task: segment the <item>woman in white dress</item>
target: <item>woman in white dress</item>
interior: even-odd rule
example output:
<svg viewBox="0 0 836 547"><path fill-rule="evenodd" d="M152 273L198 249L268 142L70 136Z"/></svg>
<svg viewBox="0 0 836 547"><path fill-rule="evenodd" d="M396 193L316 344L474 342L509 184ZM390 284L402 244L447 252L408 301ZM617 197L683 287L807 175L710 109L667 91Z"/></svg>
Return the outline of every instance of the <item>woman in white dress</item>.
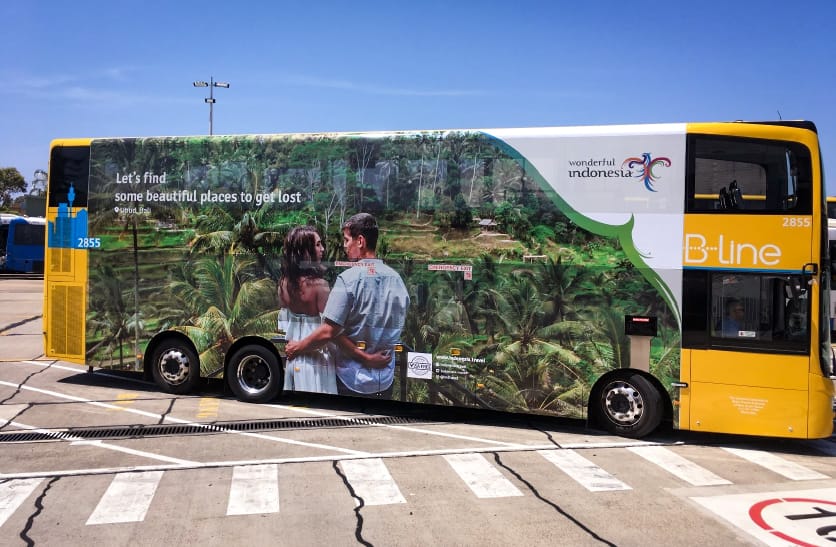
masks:
<svg viewBox="0 0 836 547"><path fill-rule="evenodd" d="M302 340L321 324L321 314L325 307L330 289L324 277L326 269L322 262L325 251L324 243L316 229L310 226L301 226L292 229L286 237L283 245L281 265L282 274L278 284L279 304L281 308L279 315L279 329L284 331L287 340ZM333 346L328 344L317 350L299 355L285 364L284 390L337 394L337 388ZM370 354L365 353L346 337L342 336L336 340L344 352L352 352L355 358L374 366L388 363L389 357L380 353Z"/></svg>
<svg viewBox="0 0 836 547"><path fill-rule="evenodd" d="M279 303L281 308L279 315L279 329L284 330L287 340L301 340L321 324L320 314L324 309L330 289L324 277L325 268L321 263L325 249L320 236L314 228L309 226L301 226L292 229L285 238L281 263L282 273L278 286ZM333 352L327 345L317 351L300 355L286 364L284 389L288 390L327 393L336 393L336 376Z"/></svg>

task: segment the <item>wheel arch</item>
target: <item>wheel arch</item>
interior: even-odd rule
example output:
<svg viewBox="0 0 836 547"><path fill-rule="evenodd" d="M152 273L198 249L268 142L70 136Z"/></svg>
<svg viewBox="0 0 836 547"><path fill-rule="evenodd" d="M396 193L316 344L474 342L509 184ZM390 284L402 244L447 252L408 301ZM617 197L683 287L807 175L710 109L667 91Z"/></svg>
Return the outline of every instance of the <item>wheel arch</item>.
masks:
<svg viewBox="0 0 836 547"><path fill-rule="evenodd" d="M610 371L600 377L593 386L587 401L587 422L588 426L598 429L603 429L602 417L598 414L596 402L604 386L613 378L630 376L636 374L640 375L653 385L662 398L663 406L662 424L671 423L673 418L673 407L669 392L657 378L651 374L642 370L630 368L623 368Z"/></svg>

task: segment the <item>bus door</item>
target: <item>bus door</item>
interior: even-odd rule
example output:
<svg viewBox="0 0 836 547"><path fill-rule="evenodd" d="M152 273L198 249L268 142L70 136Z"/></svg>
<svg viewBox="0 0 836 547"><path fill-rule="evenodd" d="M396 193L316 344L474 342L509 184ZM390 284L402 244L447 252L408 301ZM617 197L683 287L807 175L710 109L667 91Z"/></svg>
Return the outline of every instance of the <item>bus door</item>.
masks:
<svg viewBox="0 0 836 547"><path fill-rule="evenodd" d="M686 204L684 253L682 387L680 391L680 427L698 431L747 433L756 435L807 436L811 367L819 367L817 348L820 286L820 217L813 215L813 178L810 148L778 139L787 129L743 125L753 136L690 135L688 139L688 199Z"/></svg>

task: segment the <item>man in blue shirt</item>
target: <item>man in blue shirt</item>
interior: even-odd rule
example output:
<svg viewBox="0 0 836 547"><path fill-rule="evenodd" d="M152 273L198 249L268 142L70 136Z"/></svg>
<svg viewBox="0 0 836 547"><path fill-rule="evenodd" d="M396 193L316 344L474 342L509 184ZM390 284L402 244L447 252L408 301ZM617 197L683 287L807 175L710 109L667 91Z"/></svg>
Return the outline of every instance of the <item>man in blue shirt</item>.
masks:
<svg viewBox="0 0 836 547"><path fill-rule="evenodd" d="M350 217L343 226L343 246L349 260L356 264L339 275L329 296L323 314L323 324L302 340L289 342L285 349L289 360L301 353L315 349L343 334L356 343L364 342L366 353L375 354L375 364L365 365L343 352L339 352L336 359L338 393L357 396L391 398L393 388L395 361L393 347L400 339L410 301L407 289L398 273L375 256L379 229L374 217L365 212Z"/></svg>
<svg viewBox="0 0 836 547"><path fill-rule="evenodd" d="M726 304L726 315L723 319L722 324L722 337L739 337L741 329L743 331L743 324L745 317L745 310L742 302L735 298L730 298Z"/></svg>

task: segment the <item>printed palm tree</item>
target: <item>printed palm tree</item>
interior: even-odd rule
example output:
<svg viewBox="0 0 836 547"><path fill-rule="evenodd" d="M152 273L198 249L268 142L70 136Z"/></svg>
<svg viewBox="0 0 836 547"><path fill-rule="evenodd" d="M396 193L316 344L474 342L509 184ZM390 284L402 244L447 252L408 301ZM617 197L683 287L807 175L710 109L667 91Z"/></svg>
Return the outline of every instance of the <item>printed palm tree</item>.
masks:
<svg viewBox="0 0 836 547"><path fill-rule="evenodd" d="M90 302L89 307L91 311L87 319L91 339L101 336L99 340L87 349L86 355L103 360L108 359L112 365L114 352L118 352L119 368L124 368L124 341L129 340L134 323L137 319L136 315L131 315L126 311L125 292L123 284L111 264L100 264L90 270ZM103 349L106 351L99 357L99 352Z"/></svg>
<svg viewBox="0 0 836 547"><path fill-rule="evenodd" d="M502 287L503 298L501 309L505 328L497 346L494 362L496 373L492 388L506 399L514 401L523 408L547 409L556 404L559 395L566 383L561 377L567 377L574 381L580 378L576 366L581 360L571 349L563 346L552 338L550 324L545 323L544 300L537 287L535 279L530 273L520 272Z"/></svg>
<svg viewBox="0 0 836 547"><path fill-rule="evenodd" d="M460 274L452 277L451 281L455 287L457 297L462 306L469 331L474 335L484 331L490 335L493 333L497 315L497 304L491 289L496 288L500 280L500 266L490 255L484 254L472 262L472 278L468 280L463 280ZM480 323L484 326L484 330L480 330Z"/></svg>
<svg viewBox="0 0 836 547"><path fill-rule="evenodd" d="M453 298L444 279L435 276L427 278L425 271L407 277L407 282L411 289L410 299L411 304L403 332L405 341L412 347L428 352L434 352L445 331L459 331L461 322L459 318L458 309L450 304Z"/></svg>
<svg viewBox="0 0 836 547"><path fill-rule="evenodd" d="M198 232L191 243L192 252L199 255L210 253L215 256L221 256L225 253L243 252L253 255L261 267L274 279L278 279L278 271L275 258L278 254L283 240L291 225L267 225L272 223L267 208L261 208L251 212L245 212L239 221L226 209L219 207L213 207L201 212L196 221ZM263 230L261 226L268 226Z"/></svg>
<svg viewBox="0 0 836 547"><path fill-rule="evenodd" d="M159 150L153 146L142 146L138 139L111 139L95 142L91 147L91 158L103 158L103 160L91 162L89 207L91 212L89 219L89 228L92 232L112 225L118 221L117 214L114 210L112 201L118 187L116 175L120 172L144 172L144 168L150 168L158 164ZM139 354L139 339L141 335L141 323L138 319L140 312L140 303L139 290L140 286L139 241L139 224L145 220L137 213L121 214L124 225L124 231L129 231L131 235L133 278L130 285L133 292L133 321L125 321L133 324L134 355ZM105 261L110 259L103 253L96 253L91 261L95 264L95 260L100 259ZM142 202L126 203L137 210ZM124 309L122 313L131 313Z"/></svg>
<svg viewBox="0 0 836 547"><path fill-rule="evenodd" d="M190 323L175 327L194 339L200 353L201 375L216 375L222 371L224 356L234 341L244 335L262 335L268 337L275 331L278 318L275 282L268 278L260 277L254 273L256 261L252 257L237 255L227 255L219 260L213 257L199 258L194 262L191 279L174 279L169 284L170 293L190 312Z"/></svg>
<svg viewBox="0 0 836 547"><path fill-rule="evenodd" d="M582 265L565 264L562 257L549 257L541 269L536 270L538 285L546 296L544 297L545 310L550 321L559 322L569 319L576 319L578 310L589 302L591 296L600 291L600 285L597 291L587 291L588 282L592 279L589 267Z"/></svg>
<svg viewBox="0 0 836 547"><path fill-rule="evenodd" d="M558 412L562 415L576 416L580 414L583 401L573 397L566 397L566 393L573 393L585 385L575 372L573 366L581 360L573 351L558 346L552 349L541 346L535 346L525 353L505 351L498 355L495 364L502 367L487 383L495 396L510 402L512 410L535 410L553 412ZM570 372L568 381L556 378L556 372Z"/></svg>
<svg viewBox="0 0 836 547"><path fill-rule="evenodd" d="M584 373L585 379L589 380L609 370L627 367L630 363L630 350L629 339L624 332L624 322L625 310L619 307L612 296L608 296L603 304L586 313L584 322L585 328L577 346L577 351L584 355Z"/></svg>

